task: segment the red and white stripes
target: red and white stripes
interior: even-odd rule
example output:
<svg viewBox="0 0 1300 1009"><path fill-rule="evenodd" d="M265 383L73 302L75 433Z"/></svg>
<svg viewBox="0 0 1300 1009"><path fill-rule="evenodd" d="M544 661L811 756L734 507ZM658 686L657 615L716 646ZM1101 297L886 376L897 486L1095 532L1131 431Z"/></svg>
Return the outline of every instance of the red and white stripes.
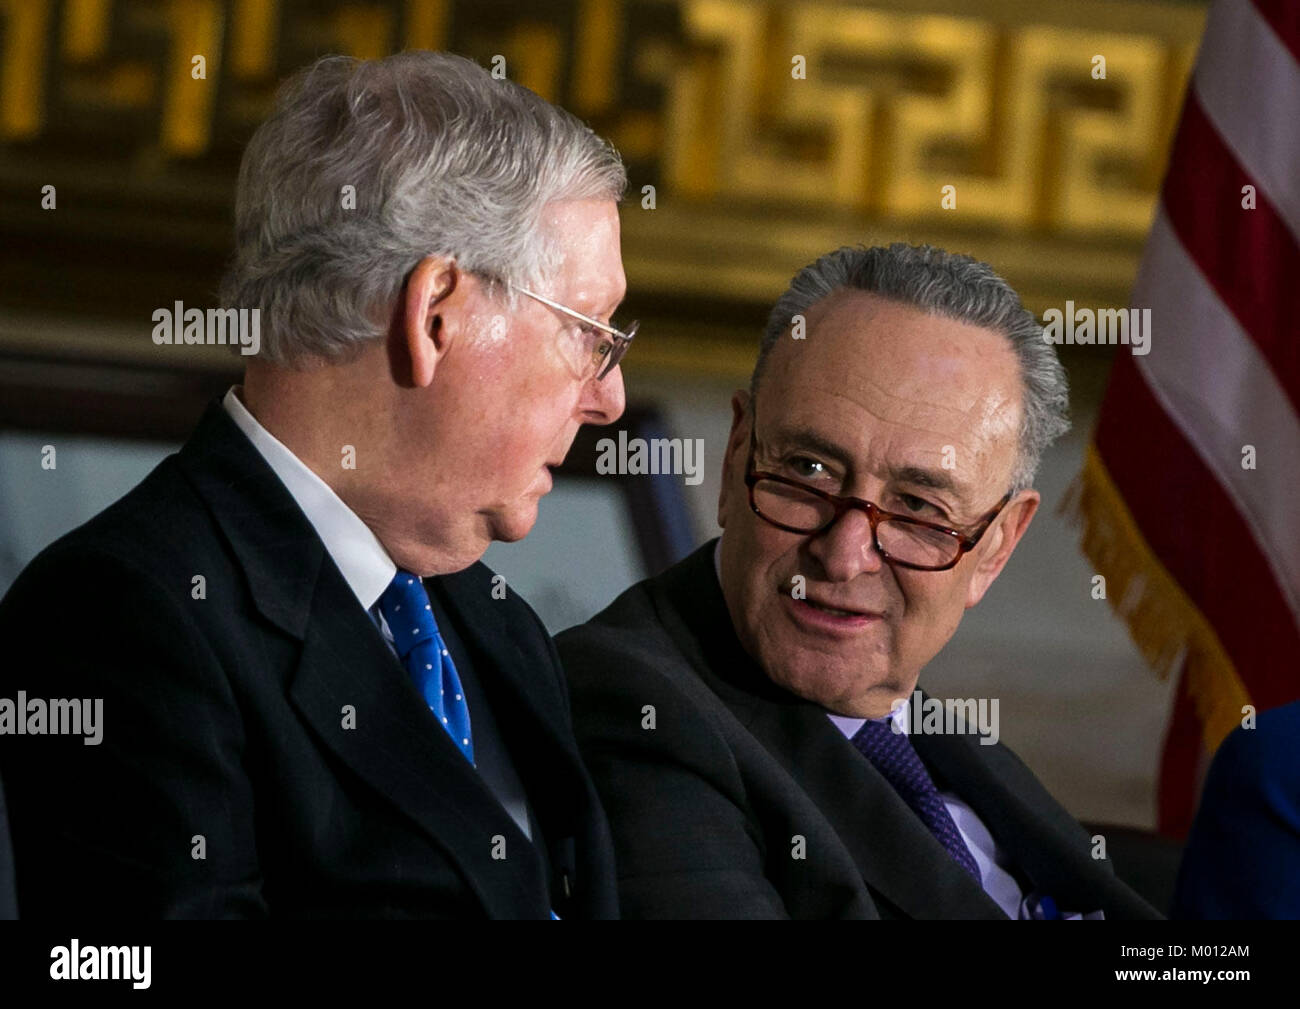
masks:
<svg viewBox="0 0 1300 1009"><path fill-rule="evenodd" d="M1152 351L1143 357L1118 354L1094 437L1095 453L1083 478L1107 488L1088 499L1095 509L1121 500L1122 522L1092 515L1092 547L1115 562L1129 552L1143 556L1127 570L1136 592L1164 590L1184 617L1174 621L1147 618L1145 627L1129 626L1149 654L1168 652L1169 625L1176 622L1190 655L1180 689L1196 703L1176 705L1175 719L1198 716L1209 750L1219 743L1244 698L1261 709L1300 698L1300 4L1293 0L1218 0L1211 9L1132 301L1152 312ZM1194 769L1187 766L1179 781L1166 780L1161 787L1182 789L1185 807L1194 795ZM1104 544L1105 530L1129 529L1128 542ZM1242 465L1247 446L1254 446L1253 468Z"/></svg>

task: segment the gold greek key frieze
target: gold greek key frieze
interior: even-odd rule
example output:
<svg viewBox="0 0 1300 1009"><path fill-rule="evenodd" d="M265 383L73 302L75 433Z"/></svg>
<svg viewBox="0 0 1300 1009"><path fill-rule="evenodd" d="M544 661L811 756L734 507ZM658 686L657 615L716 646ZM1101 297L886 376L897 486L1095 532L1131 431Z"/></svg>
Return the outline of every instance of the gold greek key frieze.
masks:
<svg viewBox="0 0 1300 1009"><path fill-rule="evenodd" d="M1142 233L1148 225L1177 105L1190 65L1193 42L1037 24L1011 28L976 19L820 4L799 6L790 11L742 0L694 0L683 5L686 58L674 78L667 118L664 176L678 190L700 200L788 202L830 206L895 218L940 216L942 187L951 186L960 217L1017 228ZM1106 79L1093 78L1094 56L1104 56Z"/></svg>
<svg viewBox="0 0 1300 1009"><path fill-rule="evenodd" d="M266 112L278 81L319 54L333 51L368 57L408 48L450 49L490 66L500 56L508 76L572 110L620 147L633 180L625 221L625 257L642 285L762 301L796 265L843 241L925 238L1004 260L1031 297L1054 298L1071 284L1122 299L1149 219L1205 14L1204 5L1166 0L825 0L813 3L739 0L325 0L0 0L0 197L24 200L51 178L88 186L105 218L138 227L152 211L139 197L157 186L175 209L177 194L191 194L207 220L218 220L241 145ZM640 210L641 186L656 186L658 210ZM94 185L107 166L130 187ZM93 226L69 215L58 225L73 231ZM943 209L943 187L951 187L956 211ZM1092 76L1096 56L1105 57L1105 79ZM205 58L201 78L192 69L195 55Z"/></svg>

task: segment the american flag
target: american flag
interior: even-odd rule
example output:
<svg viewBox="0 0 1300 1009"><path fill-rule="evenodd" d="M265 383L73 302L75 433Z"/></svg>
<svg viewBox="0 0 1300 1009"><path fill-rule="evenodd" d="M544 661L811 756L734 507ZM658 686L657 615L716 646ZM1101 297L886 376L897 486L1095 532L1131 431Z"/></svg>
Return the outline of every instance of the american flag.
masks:
<svg viewBox="0 0 1300 1009"><path fill-rule="evenodd" d="M1151 309L1153 329L1147 356L1118 352L1085 464L1068 503L1083 527L1083 549L1107 580L1109 598L1152 667L1180 678L1159 772L1158 819L1161 832L1182 837L1194 816L1199 770L1250 704L1260 711L1300 698L1300 4L1296 0L1218 0L1211 8L1133 295L1133 306Z"/></svg>

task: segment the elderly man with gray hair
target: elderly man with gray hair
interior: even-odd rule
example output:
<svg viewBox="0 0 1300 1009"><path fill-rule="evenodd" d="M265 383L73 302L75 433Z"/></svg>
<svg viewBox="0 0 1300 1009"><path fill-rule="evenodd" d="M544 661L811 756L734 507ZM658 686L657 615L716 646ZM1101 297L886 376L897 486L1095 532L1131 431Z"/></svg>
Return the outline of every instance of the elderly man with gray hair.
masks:
<svg viewBox="0 0 1300 1009"><path fill-rule="evenodd" d="M0 636L32 643L0 673L0 694L103 699L103 742L6 736L0 757L14 841L19 913L25 917L616 917L610 830L576 747L563 678L552 642L530 607L478 561L491 541L525 537L580 425L611 423L625 407L619 361L633 335L610 321L625 292L617 208L627 181L619 155L573 116L458 56L410 51L374 62L327 57L288 82L247 148L238 180L235 256L222 290L224 306L259 312L262 344L239 385L208 408L191 440L119 502L39 555L0 604Z"/></svg>
<svg viewBox="0 0 1300 1009"><path fill-rule="evenodd" d="M833 251L801 271L771 313L749 390L736 392L717 515L723 536L661 575L634 586L588 623L559 636L578 736L612 822L624 917L987 918L1154 917L1154 911L1120 881L1089 837L998 738L987 697L955 705L917 690L918 677L1003 569L1040 504L1032 483L1041 451L1068 427L1066 377L1040 327L1009 286L985 264L932 248L898 245Z"/></svg>

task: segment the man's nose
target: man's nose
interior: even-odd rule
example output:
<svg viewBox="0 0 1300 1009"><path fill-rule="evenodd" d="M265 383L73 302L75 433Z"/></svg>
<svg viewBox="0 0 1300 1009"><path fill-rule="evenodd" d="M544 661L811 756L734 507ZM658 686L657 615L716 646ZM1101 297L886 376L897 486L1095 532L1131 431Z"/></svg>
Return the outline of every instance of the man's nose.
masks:
<svg viewBox="0 0 1300 1009"><path fill-rule="evenodd" d="M617 366L602 380L593 378L587 382L579 408L583 415L583 423L602 425L611 423L619 418L624 412L626 401L621 367Z"/></svg>
<svg viewBox="0 0 1300 1009"><path fill-rule="evenodd" d="M870 522L865 512L857 508L845 513L828 529L812 538L808 546L809 551L822 567L828 580L835 582L846 582L865 572L878 572L885 562L875 547Z"/></svg>

